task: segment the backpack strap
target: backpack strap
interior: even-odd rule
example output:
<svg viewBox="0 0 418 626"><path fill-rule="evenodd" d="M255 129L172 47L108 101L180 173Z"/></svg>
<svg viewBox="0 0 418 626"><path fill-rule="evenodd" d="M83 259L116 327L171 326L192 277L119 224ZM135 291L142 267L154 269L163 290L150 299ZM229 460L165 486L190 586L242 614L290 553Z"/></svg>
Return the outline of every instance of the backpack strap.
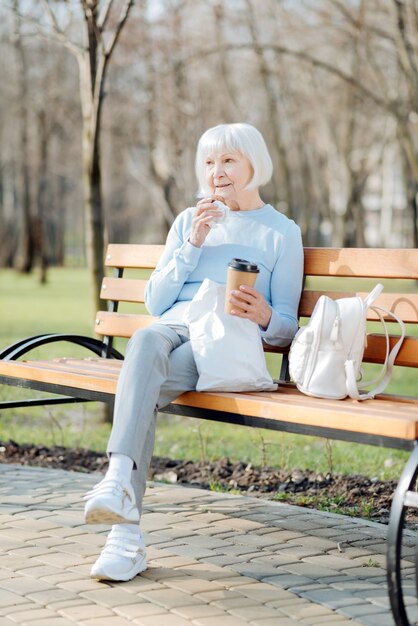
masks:
<svg viewBox="0 0 418 626"><path fill-rule="evenodd" d="M379 282L367 296L364 300L364 310L367 311L367 310L376 300L379 296L383 290L383 285Z"/></svg>
<svg viewBox="0 0 418 626"><path fill-rule="evenodd" d="M382 312L380 308L376 306L371 306L370 308L375 311L381 322L383 326L385 335L386 353L384 362L380 371L376 377L370 380L365 381L361 380L358 384L358 389L364 389L380 382L386 372L389 359L390 351L390 341L389 334L385 320Z"/></svg>
<svg viewBox="0 0 418 626"><path fill-rule="evenodd" d="M363 387L373 384L380 380L379 384L373 390L364 393L360 392L355 375L354 361L348 359L345 363L347 393L352 399L363 400L373 398L384 391L391 377L394 363L399 351L405 336L405 326L402 320L392 312L383 307L371 306L372 310L374 310L383 324L386 338L386 357L380 373L375 379L361 385ZM389 353L389 335L386 323L382 314L382 311L388 316L394 319L399 325L401 330L400 337Z"/></svg>

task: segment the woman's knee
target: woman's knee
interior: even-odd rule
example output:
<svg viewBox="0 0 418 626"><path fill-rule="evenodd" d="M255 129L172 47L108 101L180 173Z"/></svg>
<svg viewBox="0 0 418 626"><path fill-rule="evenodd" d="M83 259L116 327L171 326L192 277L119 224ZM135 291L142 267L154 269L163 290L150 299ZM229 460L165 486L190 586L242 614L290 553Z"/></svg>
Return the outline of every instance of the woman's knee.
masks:
<svg viewBox="0 0 418 626"><path fill-rule="evenodd" d="M159 353L166 345L170 349L170 342L173 338L169 336L174 332L169 328L161 328L161 326L154 325L146 328L140 329L134 332L127 344L126 355L131 352L137 353L144 352L147 354L151 354L155 352Z"/></svg>
<svg viewBox="0 0 418 626"><path fill-rule="evenodd" d="M130 349L135 346L140 345L150 340L148 339L154 335L150 328L144 328L136 330L129 340L128 343L128 348Z"/></svg>
<svg viewBox="0 0 418 626"><path fill-rule="evenodd" d="M170 379L174 384L174 386L184 387L184 391L188 390L195 389L199 375L197 369L192 350L190 340L171 353L170 358Z"/></svg>

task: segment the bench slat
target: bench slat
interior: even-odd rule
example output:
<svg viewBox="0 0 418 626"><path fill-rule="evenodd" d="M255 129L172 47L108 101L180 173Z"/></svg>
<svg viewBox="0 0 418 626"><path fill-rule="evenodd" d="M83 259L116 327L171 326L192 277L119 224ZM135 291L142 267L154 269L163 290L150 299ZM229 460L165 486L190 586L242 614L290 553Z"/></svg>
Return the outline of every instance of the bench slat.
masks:
<svg viewBox="0 0 418 626"><path fill-rule="evenodd" d="M105 277L102 282L102 286L100 296L103 299L128 302L140 303L144 303L144 297L147 280L141 279L130 279L109 277Z"/></svg>
<svg viewBox="0 0 418 626"><path fill-rule="evenodd" d="M388 278L418 279L418 249L402 249L396 250L360 248L347 249L333 248L305 248L305 274L312 276L332 276ZM164 249L164 245L128 244L109 244L104 265L108 267L145 268L154 269Z"/></svg>
<svg viewBox="0 0 418 626"><path fill-rule="evenodd" d="M90 376L98 376L112 380L119 375L120 369L120 365L117 367L103 367L100 361L87 359L78 361L74 359L64 358L66 359L54 359L53 361L33 360L24 361L25 364L29 366L51 371L52 373L57 372L63 372L79 374Z"/></svg>
<svg viewBox="0 0 418 626"><path fill-rule="evenodd" d="M418 323L418 294L388 293L383 292L376 302L376 306L382 306L394 313L406 323ZM299 310L299 315L303 317L308 317L312 314L313 309L321 295L326 295L333 299L355 296L359 296L364 299L368 294L365 292L346 292L305 290L302 295ZM369 310L367 320L377 320L379 316L371 310Z"/></svg>
<svg viewBox="0 0 418 626"><path fill-rule="evenodd" d="M416 412L416 406L396 404L396 416L392 413L370 411L370 404L381 402L377 400L360 403L352 400L336 401L311 401L306 397L294 390L291 394L282 394L278 392L273 396L265 392L259 397L255 394L219 394L188 392L179 397L173 404L185 405L203 409L209 409L254 416L270 420L277 420L319 427L330 428L405 439L415 439L417 435Z"/></svg>
<svg viewBox="0 0 418 626"><path fill-rule="evenodd" d="M109 244L106 252L105 263L105 267L124 268L137 268L154 269L164 249L164 245L130 244Z"/></svg>
<svg viewBox="0 0 418 626"><path fill-rule="evenodd" d="M124 278L104 277L100 297L107 300L137 303L143 303L147 281L143 279L128 279ZM418 294L383 293L378 299L377 304L393 312L406 323L418 323ZM318 300L322 295L326 295L333 299L346 297L357 296L364 298L367 296L367 292L345 292L305 290L302 295L299 310L299 315L303 317L309 317ZM369 320L377 320L378 316L370 309L368 317Z"/></svg>
<svg viewBox="0 0 418 626"><path fill-rule="evenodd" d="M96 319L100 324L96 324L96 332L105 335L129 338L137 330L151 325L156 319L148 315L102 312L97 312ZM365 362L380 363L384 362L386 351L386 341L384 335L372 333L368 337L368 343L365 350L364 358ZM406 337L397 356L395 363L397 365L413 367L418 367L418 338L414 337ZM286 353L289 349L265 345L265 351L275 353ZM396 336L390 339L392 347L397 340Z"/></svg>
<svg viewBox="0 0 418 626"><path fill-rule="evenodd" d="M374 278L389 278L418 279L418 249L377 249L355 248L351 249L329 248L304 248L305 262L305 274L312 276L334 276Z"/></svg>
<svg viewBox="0 0 418 626"><path fill-rule="evenodd" d="M386 352L386 339L384 335L372 333L367 335L367 345L364 354L364 361L371 363L383 363ZM418 337L405 337L395 361L395 365L416 368L418 367ZM390 338L390 349L394 346L398 338L395 336Z"/></svg>
<svg viewBox="0 0 418 626"><path fill-rule="evenodd" d="M95 329L97 333L105 336L107 335L127 338L131 337L134 332L140 328L144 328L152 324L155 320L155 318L149 315L121 313L113 313L101 311L96 314L96 322Z"/></svg>
<svg viewBox="0 0 418 626"><path fill-rule="evenodd" d="M399 404L403 403L408 407L411 403L416 406L411 411L416 416L415 412L418 407L418 398L413 398L406 396L402 396L391 394L381 394L372 402L359 402L348 398L343 401L337 400L330 400L323 398L315 398L319 411L321 408L330 409L330 402L334 407L336 402L338 403L343 402L344 409L349 411L356 410L357 404L367 408L366 412L369 414L377 414L381 415L386 414L391 417L393 413L397 411ZM303 394L295 393L295 385L292 383L280 383L279 390L280 395L285 395L289 396L289 402L295 402L300 406L307 404L312 404L312 398ZM376 400L383 400L380 404ZM409 406L408 413L411 413Z"/></svg>
<svg viewBox="0 0 418 626"><path fill-rule="evenodd" d="M118 359L102 358L92 357L84 359L79 359L71 357L64 357L66 358L55 359L53 360L54 364L56 361L61 362L66 362L70 365L77 367L93 367L99 371L115 373L116 372L118 376L120 370L122 361ZM36 360L37 361L24 361L30 363L37 363L40 361ZM45 361L45 363L50 363L50 361Z"/></svg>
<svg viewBox="0 0 418 626"><path fill-rule="evenodd" d="M77 370L70 373L54 367L51 361L49 365L45 362L38 365L33 362L28 363L17 361L8 361L4 362L0 361L0 375L9 376L20 378L31 381L36 381L53 385L60 385L104 393L114 394L116 390L117 378L117 374L100 376L97 375L91 376L89 372Z"/></svg>
<svg viewBox="0 0 418 626"><path fill-rule="evenodd" d="M318 399L314 400L300 393L291 384L280 385L278 392L246 393L208 393L188 392L179 397L173 404L184 405L234 414L249 415L263 419L318 427L333 428L344 431L351 431L377 436L384 436L399 439L414 440L418 436L416 415L418 404L403 398L382 395L375 400L362 403L348 399L341 401ZM121 361L111 361L111 371L102 371L104 361L94 359L79 360L66 359L67 360L32 362L5 361L0 362L0 376L21 377L28 380L114 394L116 390L118 371L121 366Z"/></svg>

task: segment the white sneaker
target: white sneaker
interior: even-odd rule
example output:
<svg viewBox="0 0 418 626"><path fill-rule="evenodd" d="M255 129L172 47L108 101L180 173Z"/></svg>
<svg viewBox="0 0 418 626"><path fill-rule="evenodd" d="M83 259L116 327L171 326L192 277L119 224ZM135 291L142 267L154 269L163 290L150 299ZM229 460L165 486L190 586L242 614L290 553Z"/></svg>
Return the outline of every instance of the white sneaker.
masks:
<svg viewBox="0 0 418 626"><path fill-rule="evenodd" d="M147 565L147 561L144 541L143 536L140 530L138 535L115 526L109 534L104 548L101 554L93 566L90 574L92 578L100 580L127 581L132 579L138 574L146 569Z"/></svg>
<svg viewBox="0 0 418 626"><path fill-rule="evenodd" d="M83 499L87 501L85 507L85 519L86 523L108 523L112 524L129 523L135 523L139 522L139 512L136 505L135 496L133 489L130 483L122 476L115 474L100 481L91 491L87 492Z"/></svg>

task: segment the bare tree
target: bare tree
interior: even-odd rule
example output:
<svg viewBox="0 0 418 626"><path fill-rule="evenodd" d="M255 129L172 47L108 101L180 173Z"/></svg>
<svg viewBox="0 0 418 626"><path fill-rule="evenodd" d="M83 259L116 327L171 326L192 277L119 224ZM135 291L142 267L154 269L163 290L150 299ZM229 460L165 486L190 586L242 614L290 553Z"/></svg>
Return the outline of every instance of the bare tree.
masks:
<svg viewBox="0 0 418 626"><path fill-rule="evenodd" d="M161 241L178 212L195 201L194 150L199 135L209 126L224 122L245 121L256 124L266 137L275 164L274 181L264 190L265 198L301 224L306 245L385 245L418 242L417 202L418 178L418 0L358 0L348 3L341 0L307 0L297 3L247 0L231 3L215 0L143 0L134 6L126 0L75 0L71 3L54 0L13 0L20 4L21 45L31 61L27 68L26 91L17 104L27 101L28 127L26 142L31 219L39 213L49 254L62 260L64 240L67 254L83 264L83 236L90 250L88 258L96 293L101 278L105 221L113 240ZM11 47L8 29L13 31L13 10L9 20L0 21L0 51L13 61L0 66L3 87L0 97L0 197L1 237L9 242L21 236L11 218L18 198L21 217L25 170L18 119L19 107L11 107L20 88L16 42ZM13 263L12 245L9 252L2 248L0 263ZM52 53L46 55L43 40L47 36ZM83 137L83 160L75 138ZM86 232L82 232L83 186Z"/></svg>
<svg viewBox="0 0 418 626"><path fill-rule="evenodd" d="M267 44L262 48L275 50L278 55L291 57L310 64L317 69L331 73L343 81L355 91L357 97L369 102L382 113L391 117L396 121L399 144L404 152L408 170L414 181L418 181L418 131L416 127L416 117L418 110L417 68L418 60L418 24L416 19L418 11L416 1L405 3L400 0L392 0L392 7L378 0L360 4L361 18L357 13L357 7L337 0L326 0L318 6L317 13L320 18L328 15L324 10L327 4L345 20L344 38L351 40L351 44L360 36L366 39L362 54L358 55L354 68L344 69L338 61L340 57L324 58L300 47L292 48L285 45ZM418 245L418 228L416 210L412 204L412 228L414 235L414 245ZM358 201L358 193L354 188L351 203ZM362 67L362 75L358 75L358 66ZM363 229L361 220L357 227ZM361 214L357 212L357 219L361 219Z"/></svg>
<svg viewBox="0 0 418 626"><path fill-rule="evenodd" d="M92 283L92 296L94 312L101 307L99 295L103 276L103 263L105 240L105 227L102 194L100 156L100 131L106 74L111 58L135 0L122 0L118 17L114 19L112 10L117 3L113 0L107 0L102 3L98 0L79 0L84 20L84 46L74 42L61 26L49 0L41 0L51 28L57 40L63 43L75 56L79 65L80 95L83 125L82 130L82 150L84 201L86 224L86 251Z"/></svg>
<svg viewBox="0 0 418 626"><path fill-rule="evenodd" d="M251 44L257 59L261 82L264 88L267 99L267 105L269 116L272 140L276 152L279 158L279 163L282 173L281 179L283 190L281 198L276 182L276 178L273 176L274 194L274 202L277 203L282 199L287 204L289 216L293 217L294 209L291 176L288 160L287 148L283 139L281 131L281 123L279 107L279 99L278 92L281 86L277 84L277 73L275 79L272 75L263 47L260 42L260 37L258 31L256 15L254 9L252 0L246 0L247 16L247 22L251 38Z"/></svg>
<svg viewBox="0 0 418 626"><path fill-rule="evenodd" d="M28 142L29 111L28 90L28 64L25 49L22 42L21 29L20 0L13 0L13 7L14 27L13 40L16 53L17 65L18 99L17 99L19 131L18 188L20 192L21 220L22 237L21 242L21 262L20 267L21 271L27 273L32 270L35 250L35 241L33 223L31 216L31 208Z"/></svg>

